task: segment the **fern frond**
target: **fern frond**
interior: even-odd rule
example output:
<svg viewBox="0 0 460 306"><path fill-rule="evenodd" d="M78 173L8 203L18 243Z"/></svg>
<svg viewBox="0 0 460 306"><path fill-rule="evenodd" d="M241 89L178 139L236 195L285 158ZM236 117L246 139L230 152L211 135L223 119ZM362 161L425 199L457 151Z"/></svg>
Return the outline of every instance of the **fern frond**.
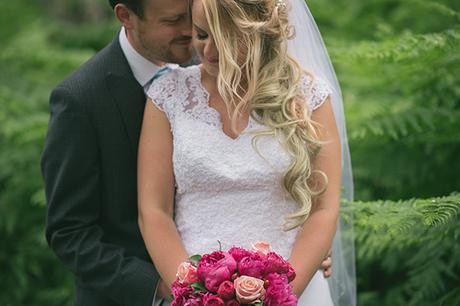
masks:
<svg viewBox="0 0 460 306"><path fill-rule="evenodd" d="M402 108L399 104L399 110L392 112L385 111L373 115L365 120L358 126L354 125L350 133L350 140L357 140L369 137L384 137L397 140L410 135L423 134L436 129L439 122L449 122L454 123L460 121L460 110L456 111L446 108L438 107L434 108L430 107L412 107Z"/></svg>
<svg viewBox="0 0 460 306"><path fill-rule="evenodd" d="M452 17L459 21L460 21L460 12L457 11L450 7L445 4L441 3L438 1L416 0L409 0L408 2L419 5L423 7L425 7L433 11L433 12L437 12L443 15L448 17Z"/></svg>
<svg viewBox="0 0 460 306"><path fill-rule="evenodd" d="M409 31L404 32L400 37L379 42L371 41L367 41L359 42L351 48L338 48L334 50L333 54L335 58L342 60L362 61L363 60L367 61L392 62L398 62L416 59L433 51L442 51L444 52L455 51L460 43L460 28L452 28L438 33L420 34L414 34Z"/></svg>
<svg viewBox="0 0 460 306"><path fill-rule="evenodd" d="M361 273L370 273L374 270L386 272L378 277L382 283L387 282L385 296L385 305L390 305L392 301L400 301L398 305L428 306L437 305L454 305L460 298L460 291L456 285L460 279L460 244L460 194L454 193L446 197L400 201L355 202L351 204L354 214L355 235L356 236L358 271L361 265Z"/></svg>

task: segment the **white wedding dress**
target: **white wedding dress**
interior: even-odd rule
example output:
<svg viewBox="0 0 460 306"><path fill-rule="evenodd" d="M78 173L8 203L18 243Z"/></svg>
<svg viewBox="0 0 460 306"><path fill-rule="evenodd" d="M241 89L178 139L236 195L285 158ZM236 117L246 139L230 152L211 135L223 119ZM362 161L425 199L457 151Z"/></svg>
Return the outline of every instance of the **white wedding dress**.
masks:
<svg viewBox="0 0 460 306"><path fill-rule="evenodd" d="M285 216L297 210L296 204L286 193L282 186L282 180L291 158L274 136L263 136L257 140L257 151L253 148L251 130L264 128L251 117L247 128L239 137L232 139L223 132L219 113L208 105L208 94L201 83L201 74L199 66L193 66L186 68L178 68L156 80L147 93L157 107L165 113L171 125L174 147L172 156L177 190L175 201L175 222L187 251L189 255L208 253L218 249L220 241L223 251L233 246L250 248L252 243L261 240L271 243L273 250L285 258L289 258L298 230L286 232L282 228ZM318 271L299 299L298 305L307 306L333 306L328 284L321 271ZM315 109L321 105L330 93L329 87L320 79L304 76L302 80L302 88L309 98L308 107Z"/></svg>

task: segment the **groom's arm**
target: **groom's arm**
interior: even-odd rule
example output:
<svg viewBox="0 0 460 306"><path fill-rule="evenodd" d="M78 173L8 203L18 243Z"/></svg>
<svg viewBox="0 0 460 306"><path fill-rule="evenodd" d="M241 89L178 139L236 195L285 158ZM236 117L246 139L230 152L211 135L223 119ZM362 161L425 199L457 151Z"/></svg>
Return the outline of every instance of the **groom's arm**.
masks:
<svg viewBox="0 0 460 306"><path fill-rule="evenodd" d="M50 246L64 264L89 287L123 305L151 306L154 293L159 277L152 264L133 256L128 256L123 248L103 241L104 232L100 225L101 207L101 175L98 146L95 130L81 102L72 96L67 88L59 87L51 94L50 105L51 116L41 164L48 206L47 211L46 237Z"/></svg>

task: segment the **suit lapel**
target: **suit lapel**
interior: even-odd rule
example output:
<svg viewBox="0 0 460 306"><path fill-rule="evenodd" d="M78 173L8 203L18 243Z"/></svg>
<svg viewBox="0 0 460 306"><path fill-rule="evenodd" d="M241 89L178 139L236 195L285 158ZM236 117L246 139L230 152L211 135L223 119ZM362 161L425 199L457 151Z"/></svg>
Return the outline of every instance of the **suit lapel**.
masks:
<svg viewBox="0 0 460 306"><path fill-rule="evenodd" d="M123 119L127 134L130 140L134 155L137 157L138 146L146 98L142 87L134 77L131 70L118 42L118 35L111 44L108 58L111 62L111 68L106 77L107 86L118 108Z"/></svg>
<svg viewBox="0 0 460 306"><path fill-rule="evenodd" d="M124 122L126 130L132 146L134 154L137 156L137 150L142 122L146 98L142 89L137 82L121 76L110 74L107 77L108 86L116 103Z"/></svg>

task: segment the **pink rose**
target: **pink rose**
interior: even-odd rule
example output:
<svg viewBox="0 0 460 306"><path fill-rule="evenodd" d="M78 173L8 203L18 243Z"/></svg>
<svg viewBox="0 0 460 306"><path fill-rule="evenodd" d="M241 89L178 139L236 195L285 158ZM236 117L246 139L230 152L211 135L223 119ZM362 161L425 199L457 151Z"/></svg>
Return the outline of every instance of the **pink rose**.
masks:
<svg viewBox="0 0 460 306"><path fill-rule="evenodd" d="M223 300L219 297L209 293L207 293L203 295L203 305L206 306L224 306L224 304Z"/></svg>
<svg viewBox="0 0 460 306"><path fill-rule="evenodd" d="M253 249L260 255L264 256L271 252L271 246L268 242L262 241L260 241L252 245Z"/></svg>
<svg viewBox="0 0 460 306"><path fill-rule="evenodd" d="M240 306L240 304L237 300L233 299L225 302L225 306Z"/></svg>
<svg viewBox="0 0 460 306"><path fill-rule="evenodd" d="M292 293L292 286L288 283L288 279L285 275L281 275L276 273L272 273L267 276L266 283L267 283L265 296L264 301L264 306L297 306L297 300L296 296Z"/></svg>
<svg viewBox="0 0 460 306"><path fill-rule="evenodd" d="M263 299L265 293L264 284L263 280L248 276L241 276L235 280L234 283L236 293L236 297L239 302L243 304L249 304Z"/></svg>
<svg viewBox="0 0 460 306"><path fill-rule="evenodd" d="M251 255L243 258L238 264L238 270L241 276L242 275L251 276L257 278L262 278L265 274L266 269L266 265L267 265L265 257L263 257L257 253L252 253Z"/></svg>
<svg viewBox="0 0 460 306"><path fill-rule="evenodd" d="M228 252L235 260L237 263L241 261L242 258L252 255L253 253L245 249L237 247L232 247Z"/></svg>
<svg viewBox="0 0 460 306"><path fill-rule="evenodd" d="M224 300L229 300L234 298L235 294L235 290L233 282L228 280L223 282L222 282L219 287L217 292L219 297L220 297Z"/></svg>
<svg viewBox="0 0 460 306"><path fill-rule="evenodd" d="M212 253L203 255L198 265L197 271L198 277L204 284L207 289L216 293L221 283L226 280L230 280L233 273L235 272L237 264L233 257L228 253L220 251L217 251Z"/></svg>
<svg viewBox="0 0 460 306"><path fill-rule="evenodd" d="M180 283L187 285L198 281L197 268L190 263L188 262L184 262L179 265L176 275L176 276Z"/></svg>

